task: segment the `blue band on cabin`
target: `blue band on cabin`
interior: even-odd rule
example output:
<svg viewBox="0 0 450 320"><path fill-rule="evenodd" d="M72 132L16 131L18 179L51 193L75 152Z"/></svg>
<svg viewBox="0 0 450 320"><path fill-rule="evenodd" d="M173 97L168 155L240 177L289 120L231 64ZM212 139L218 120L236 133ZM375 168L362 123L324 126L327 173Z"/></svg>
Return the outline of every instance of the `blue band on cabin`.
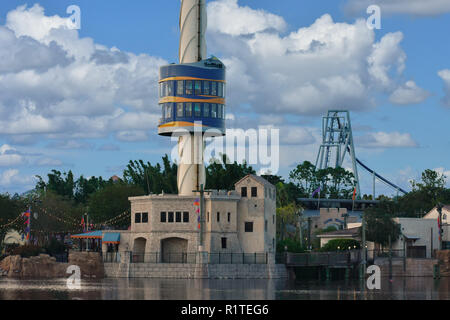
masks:
<svg viewBox="0 0 450 320"><path fill-rule="evenodd" d="M162 114L159 124L158 129L159 134L169 136L174 132L181 128L190 132L194 132L201 126L202 131L215 129L218 135L225 135L225 130L226 104L225 100L226 92L226 72L225 67L221 61L216 58L212 58L195 63L189 64L174 64L160 67L159 96L160 98L159 103Z"/></svg>

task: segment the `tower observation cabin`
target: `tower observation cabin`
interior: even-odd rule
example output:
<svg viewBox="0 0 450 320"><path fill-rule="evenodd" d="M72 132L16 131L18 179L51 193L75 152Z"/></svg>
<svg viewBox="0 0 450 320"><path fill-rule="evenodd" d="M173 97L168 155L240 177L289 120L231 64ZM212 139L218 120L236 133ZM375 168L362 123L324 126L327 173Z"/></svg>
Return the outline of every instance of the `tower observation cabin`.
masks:
<svg viewBox="0 0 450 320"><path fill-rule="evenodd" d="M160 67L159 94L159 104L161 108L162 114L158 128L158 135L169 136L181 129L193 133L195 126L201 126L203 132L209 130L207 135L216 136L221 136L225 135L225 123L226 109L225 105L226 87L225 77L226 71L224 64L217 57L213 57L195 63L173 64ZM214 134L209 134L212 130Z"/></svg>

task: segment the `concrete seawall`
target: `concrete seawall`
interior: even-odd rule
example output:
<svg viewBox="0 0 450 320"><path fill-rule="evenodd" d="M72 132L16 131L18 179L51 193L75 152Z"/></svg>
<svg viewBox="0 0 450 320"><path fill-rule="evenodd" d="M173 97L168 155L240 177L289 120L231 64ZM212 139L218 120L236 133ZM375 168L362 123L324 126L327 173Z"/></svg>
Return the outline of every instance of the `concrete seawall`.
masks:
<svg viewBox="0 0 450 320"><path fill-rule="evenodd" d="M288 274L285 265L275 264L176 264L128 263L104 263L105 277L118 278L162 278L185 279L274 279L287 278Z"/></svg>

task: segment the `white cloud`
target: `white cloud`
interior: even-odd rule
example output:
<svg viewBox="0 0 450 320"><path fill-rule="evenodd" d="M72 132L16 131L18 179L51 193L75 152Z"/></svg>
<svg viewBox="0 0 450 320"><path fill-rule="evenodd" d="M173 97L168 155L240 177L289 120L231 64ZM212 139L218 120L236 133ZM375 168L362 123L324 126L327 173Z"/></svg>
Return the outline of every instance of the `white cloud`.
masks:
<svg viewBox="0 0 450 320"><path fill-rule="evenodd" d="M5 26L0 26L0 56L5 57L0 63L0 135L6 136L9 141L20 141L23 137L27 142L31 136L55 139L100 138L122 131L131 129L133 120L140 130L146 122L146 128L152 125L156 126L159 113L157 106L157 85L159 66L167 62L162 59L143 54L137 55L97 44L91 38L80 38L78 32L69 28L70 19L57 16L46 16L42 7L37 4L32 7L21 6L8 13Z"/></svg>
<svg viewBox="0 0 450 320"><path fill-rule="evenodd" d="M389 133L383 132L372 132L374 133L369 133L363 136L355 137L355 144L362 148L397 148L416 147L418 146L417 142L413 139L409 133L405 133L393 132Z"/></svg>
<svg viewBox="0 0 450 320"><path fill-rule="evenodd" d="M116 134L116 138L120 141L125 142L137 142L144 141L148 140L148 136L147 132L139 130L132 130L128 131L121 131Z"/></svg>
<svg viewBox="0 0 450 320"><path fill-rule="evenodd" d="M238 5L238 0L224 0L211 2L208 6L208 15L209 27L211 31L221 32L232 35L246 35L269 30L283 31L286 27L286 23L282 17L267 12L263 10L255 10L248 7L243 7Z"/></svg>
<svg viewBox="0 0 450 320"><path fill-rule="evenodd" d="M216 19L209 19L208 39L210 50L219 55L227 67L228 89L227 103L235 110L241 108L261 114L283 113L288 114L321 114L330 109L368 110L375 107L375 97L380 93L389 95L397 89L405 67L406 55L400 45L404 35L400 32L388 33L376 42L374 31L367 28L365 20L361 19L352 24L334 22L330 15L326 14L316 20L312 25L301 28L287 35L282 35L280 28L268 31L261 27L251 34L223 28L222 23ZM208 15L227 16L228 11L246 13L249 8L236 5L236 1L218 0L208 3ZM248 24L248 29L253 24L243 18L238 24Z"/></svg>
<svg viewBox="0 0 450 320"><path fill-rule="evenodd" d="M442 100L442 103L445 105L450 107L450 71L449 69L445 69L438 72L439 78L440 76L444 83L444 88L445 96Z"/></svg>
<svg viewBox="0 0 450 320"><path fill-rule="evenodd" d="M24 162L23 156L19 154L18 153L16 149L11 147L11 146L5 144L5 145L0 146L0 167L6 167L17 166L23 164Z"/></svg>
<svg viewBox="0 0 450 320"><path fill-rule="evenodd" d="M417 86L414 81L407 81L404 85L397 88L391 95L389 99L393 103L402 105L413 104L417 104L422 102L426 100L430 95L430 93L423 89Z"/></svg>
<svg viewBox="0 0 450 320"><path fill-rule="evenodd" d="M59 167L63 165L63 163L61 160L49 158L41 158L36 161L35 165L42 167Z"/></svg>
<svg viewBox="0 0 450 320"><path fill-rule="evenodd" d="M450 12L450 2L447 0L349 0L346 6L346 10L350 13L354 14L363 11L365 12L369 5L379 5L383 13L394 14L408 14L416 16L434 16Z"/></svg>
<svg viewBox="0 0 450 320"><path fill-rule="evenodd" d="M5 187L9 189L10 190L19 190L24 188L31 188L33 185L34 181L33 177L20 175L20 174L19 170L15 169L10 169L0 173L0 187Z"/></svg>

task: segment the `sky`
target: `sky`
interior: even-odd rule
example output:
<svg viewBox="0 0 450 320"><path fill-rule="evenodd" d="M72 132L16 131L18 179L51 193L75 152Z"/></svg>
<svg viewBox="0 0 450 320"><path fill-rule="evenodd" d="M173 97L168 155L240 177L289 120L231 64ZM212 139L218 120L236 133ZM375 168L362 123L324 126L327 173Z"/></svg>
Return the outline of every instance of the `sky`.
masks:
<svg viewBox="0 0 450 320"><path fill-rule="evenodd" d="M374 170L408 191L411 179L419 179L422 170L433 169L450 176L450 135L447 130L450 117L450 43L445 36L450 29L450 0L329 0L317 1L295 0L208 0L208 54L219 57L227 67L227 128L248 130L268 127L280 130L279 174L288 180L289 172L305 159L314 163L321 143L321 122L328 109L350 110L357 157ZM42 0L38 2L3 0L0 4L0 192L20 193L34 188L37 174L44 177L53 169L64 171L72 170L75 176L120 176L128 161L142 159L156 164L164 154L171 154L176 142L156 134L160 114L157 93L158 70L161 65L177 62L179 37L178 25L180 0L114 0ZM367 27L369 5L378 5L381 16L381 30ZM67 7L77 5L81 11L80 30L72 29ZM360 169L361 192L372 193L371 177ZM377 182L377 193L393 194L392 190Z"/></svg>

